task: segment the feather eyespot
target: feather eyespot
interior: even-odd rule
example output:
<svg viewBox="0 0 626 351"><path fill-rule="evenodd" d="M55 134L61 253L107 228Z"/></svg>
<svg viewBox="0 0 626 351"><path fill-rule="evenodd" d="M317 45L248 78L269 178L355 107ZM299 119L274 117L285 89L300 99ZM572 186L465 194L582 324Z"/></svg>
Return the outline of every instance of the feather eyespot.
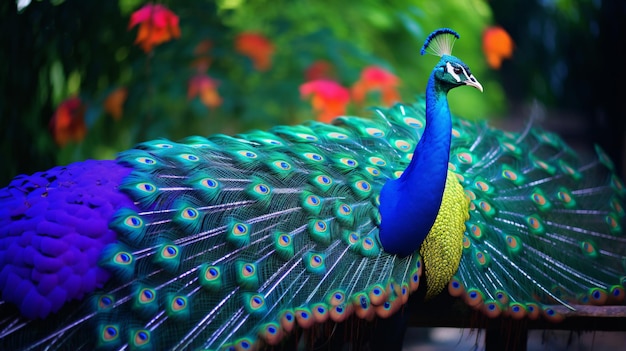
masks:
<svg viewBox="0 0 626 351"><path fill-rule="evenodd" d="M370 238L365 238L363 241L363 248L366 250L372 249L374 247L374 243L372 239Z"/></svg>
<svg viewBox="0 0 626 351"><path fill-rule="evenodd" d="M473 224L470 226L470 230L472 234L475 238L479 239L482 237L483 233L481 227L475 224Z"/></svg>
<svg viewBox="0 0 626 351"><path fill-rule="evenodd" d="M175 296L172 300L170 306L173 312L184 310L187 306L187 298L183 296Z"/></svg>
<svg viewBox="0 0 626 351"><path fill-rule="evenodd" d="M150 341L150 332L147 330L139 330L134 333L133 341L135 346L142 346L148 344Z"/></svg>
<svg viewBox="0 0 626 351"><path fill-rule="evenodd" d="M327 176L323 175L319 175L321 176L317 176L316 179L319 183L326 185L328 185L332 184L332 179Z"/></svg>
<svg viewBox="0 0 626 351"><path fill-rule="evenodd" d="M149 303L155 300L156 294L154 290L149 288L144 288L139 291L138 298L139 302L144 304Z"/></svg>
<svg viewBox="0 0 626 351"><path fill-rule="evenodd" d="M247 225L243 223L236 223L233 225L232 232L233 234L237 236L243 236L247 234L249 229Z"/></svg>
<svg viewBox="0 0 626 351"><path fill-rule="evenodd" d="M213 189L217 188L218 184L219 183L215 180L210 178L203 178L200 183L205 187L208 188Z"/></svg>
<svg viewBox="0 0 626 351"><path fill-rule="evenodd" d="M152 184L148 183L140 183L136 185L136 188L141 191L149 193L153 193L156 189Z"/></svg>
<svg viewBox="0 0 626 351"><path fill-rule="evenodd" d="M277 167L283 170L289 170L292 168L290 164L285 161L281 160L277 160L279 161L274 161L273 164Z"/></svg>
<svg viewBox="0 0 626 351"><path fill-rule="evenodd" d="M373 137L377 138L381 138L385 136L385 133L381 130L377 128L370 127L365 129L366 133Z"/></svg>
<svg viewBox="0 0 626 351"><path fill-rule="evenodd" d="M198 217L199 213L198 212L195 208L188 207L184 209L183 209L181 213L181 215L183 219L192 220Z"/></svg>
<svg viewBox="0 0 626 351"><path fill-rule="evenodd" d="M330 134L329 132L327 136L330 138L344 140L348 138L349 137L345 134L336 132L331 132Z"/></svg>
<svg viewBox="0 0 626 351"><path fill-rule="evenodd" d="M289 235L285 234L281 234L279 237L279 242L278 240L279 245L283 246L284 247L289 246L289 245L291 242L291 238Z"/></svg>
<svg viewBox="0 0 626 351"><path fill-rule="evenodd" d="M352 208L347 204L344 203L340 205L338 209L340 214L343 215L348 215L352 212Z"/></svg>
<svg viewBox="0 0 626 351"><path fill-rule="evenodd" d="M119 336L119 330L117 326L113 325L105 325L102 329L102 340L109 342L115 340L120 337Z"/></svg>
<svg viewBox="0 0 626 351"><path fill-rule="evenodd" d="M243 277L251 277L255 275L255 269L254 265L250 264L243 264L241 272Z"/></svg>
<svg viewBox="0 0 626 351"><path fill-rule="evenodd" d="M514 172L510 170L504 170L502 173L503 177L512 181L516 181L518 178L517 174Z"/></svg>
<svg viewBox="0 0 626 351"><path fill-rule="evenodd" d="M98 307L100 310L104 310L109 308L112 307L114 300L112 296L110 295L103 295L98 298Z"/></svg>
<svg viewBox="0 0 626 351"><path fill-rule="evenodd" d="M154 158L144 157L137 157L135 160L140 163L148 165L151 165L156 164L156 160L152 159Z"/></svg>
<svg viewBox="0 0 626 351"><path fill-rule="evenodd" d="M345 294L341 291L336 291L332 293L331 293L328 301L331 306L337 306L343 304L345 301Z"/></svg>
<svg viewBox="0 0 626 351"><path fill-rule="evenodd" d="M276 145L278 146L283 145L283 143L277 140L271 139L262 139L262 141L268 144L272 145Z"/></svg>
<svg viewBox="0 0 626 351"><path fill-rule="evenodd" d="M265 184L256 184L253 189L256 193L262 195L267 195L271 192L270 187Z"/></svg>
<svg viewBox="0 0 626 351"><path fill-rule="evenodd" d="M318 162L320 162L324 160L324 159L321 155L314 153L305 153L304 156L308 159Z"/></svg>
<svg viewBox="0 0 626 351"><path fill-rule="evenodd" d="M314 195L308 195L306 198L306 203L309 205L313 206L317 206L321 205L321 200L318 196Z"/></svg>
<svg viewBox="0 0 626 351"><path fill-rule="evenodd" d="M312 268L317 268L323 266L324 262L323 258L321 255L317 254L312 254L310 260L310 264Z"/></svg>
<svg viewBox="0 0 626 351"><path fill-rule="evenodd" d="M456 155L456 156L459 161L464 164L472 164L473 162L473 158L471 154L466 152L463 152Z"/></svg>
<svg viewBox="0 0 626 351"><path fill-rule="evenodd" d="M356 188L362 191L366 192L370 192L371 190L371 186L367 181L363 180L360 180L355 183Z"/></svg>
<svg viewBox="0 0 626 351"><path fill-rule="evenodd" d="M200 158L195 155L191 154L183 154L179 155L179 157L185 160L193 162L196 162L200 160Z"/></svg>
<svg viewBox="0 0 626 351"><path fill-rule="evenodd" d="M367 172L373 176L377 177L380 176L380 172L377 168L371 167L366 167Z"/></svg>
<svg viewBox="0 0 626 351"><path fill-rule="evenodd" d="M341 158L340 161L343 164L350 167L354 167L358 166L358 162L353 159L349 158Z"/></svg>
<svg viewBox="0 0 626 351"><path fill-rule="evenodd" d="M488 202L484 201L480 201L479 204L480 208L485 212L490 212L492 209L491 205Z"/></svg>
<svg viewBox="0 0 626 351"><path fill-rule="evenodd" d="M263 296L257 294L250 296L249 304L251 308L256 310L261 308L265 305L265 301L263 297Z"/></svg>
<svg viewBox="0 0 626 351"><path fill-rule="evenodd" d="M251 159L255 159L257 158L257 154L251 151L243 150L239 150L241 151L237 151L238 154L247 158Z"/></svg>
<svg viewBox="0 0 626 351"><path fill-rule="evenodd" d="M379 157L373 156L369 158L369 162L374 165L383 167L386 166L386 161Z"/></svg>
<svg viewBox="0 0 626 351"><path fill-rule="evenodd" d="M141 218L137 216L132 215L125 218L124 222L128 227L135 228L139 228L143 226L143 222Z"/></svg>
<svg viewBox="0 0 626 351"><path fill-rule="evenodd" d="M177 248L175 246L171 245L164 245L163 249L161 251L161 256L164 258L168 259L175 258L177 257L179 252Z"/></svg>
<svg viewBox="0 0 626 351"><path fill-rule="evenodd" d="M395 147L403 151L408 151L410 150L412 145L408 142L404 140L396 140L394 143Z"/></svg>
<svg viewBox="0 0 626 351"><path fill-rule="evenodd" d="M114 262L118 264L125 265L129 265L133 262L133 258L131 254L127 252L118 252L113 258Z"/></svg>
<svg viewBox="0 0 626 351"><path fill-rule="evenodd" d="M302 133L297 133L296 135L299 137L308 141L316 141L319 139L315 136L310 134Z"/></svg>
<svg viewBox="0 0 626 351"><path fill-rule="evenodd" d="M358 243L359 239L360 239L358 234L355 232L351 232L348 236L348 243L351 245Z"/></svg>
<svg viewBox="0 0 626 351"><path fill-rule="evenodd" d="M490 187L486 182L482 181L476 181L475 184L476 188L484 192L488 192L490 189Z"/></svg>
<svg viewBox="0 0 626 351"><path fill-rule="evenodd" d="M605 219L607 224L609 225L611 229L615 229L619 227L619 223L618 220L614 217L616 217L615 215L611 213L612 214L607 215Z"/></svg>
<svg viewBox="0 0 626 351"><path fill-rule="evenodd" d="M541 206L546 204L546 200L545 197L538 193L533 193L532 195L532 199L537 205Z"/></svg>
<svg viewBox="0 0 626 351"><path fill-rule="evenodd" d="M583 254L584 254L591 257L597 257L598 253L596 248L594 244L592 242L588 241L582 241L580 245Z"/></svg>
<svg viewBox="0 0 626 351"><path fill-rule="evenodd" d="M316 220L315 227L316 229L321 232L325 232L328 228L327 224L323 221L322 220L318 220L317 222Z"/></svg>
<svg viewBox="0 0 626 351"><path fill-rule="evenodd" d="M466 191L464 191L467 196L470 200L476 200L476 196L474 192L472 190L466 189L464 190Z"/></svg>
<svg viewBox="0 0 626 351"><path fill-rule="evenodd" d="M422 122L415 118L411 117L404 117L403 122L408 126L417 129L422 129L424 125L423 124Z"/></svg>
<svg viewBox="0 0 626 351"><path fill-rule="evenodd" d="M466 249L470 248L471 244L471 242L467 236L465 235L463 236L462 245L464 249Z"/></svg>
<svg viewBox="0 0 626 351"><path fill-rule="evenodd" d="M204 276L208 281L213 281L219 279L220 275L220 270L218 267L212 266L208 266L205 271Z"/></svg>
<svg viewBox="0 0 626 351"><path fill-rule="evenodd" d="M557 194L558 199L563 202L566 203L570 203L572 199L570 195L566 192L562 191L559 191Z"/></svg>

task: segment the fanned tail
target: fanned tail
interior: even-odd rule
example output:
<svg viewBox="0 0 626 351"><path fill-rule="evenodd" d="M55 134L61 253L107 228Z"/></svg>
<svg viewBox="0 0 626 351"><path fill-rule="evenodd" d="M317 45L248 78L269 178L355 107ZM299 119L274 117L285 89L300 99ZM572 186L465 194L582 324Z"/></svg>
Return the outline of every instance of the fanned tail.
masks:
<svg viewBox="0 0 626 351"><path fill-rule="evenodd" d="M161 140L141 144L135 149L119 154L117 164L132 171L115 187L134 202L118 209L110 218L110 226L117 234L117 241L107 243L98 257L98 265L114 275L103 288L97 290L82 302L70 302L57 313L42 320L29 320L16 313L0 322L1 346L13 349L37 349L44 345L50 350L72 348L129 349L219 349L233 346L242 350L261 345L276 345L297 326L306 329L330 320L340 322L351 316L371 321L375 316L386 317L398 311L419 284L422 265L419 254L400 257L383 253L378 240L378 193L385 181L403 170L417 141L416 135L424 126L423 120L409 105L389 111L377 110L378 114L403 113L402 126L393 118L384 123L350 117L340 118L332 125L317 123L292 127L278 127L268 132L257 131L232 137L218 134L209 138L193 137L177 143Z"/></svg>
<svg viewBox="0 0 626 351"><path fill-rule="evenodd" d="M583 164L569 147L555 135L531 126L519 134L497 131L484 124L473 124L456 120L450 167L456 171L470 200L470 217L464 239L463 257L458 272L448 286L453 296L462 296L467 303L491 316L506 314L516 318L544 316L549 319L559 320L563 317L552 305L561 305L573 310L577 304L607 304L624 303L626 240L624 235L625 214L622 206L625 192L622 182L615 174L613 164L600 148L596 147L597 159Z"/></svg>

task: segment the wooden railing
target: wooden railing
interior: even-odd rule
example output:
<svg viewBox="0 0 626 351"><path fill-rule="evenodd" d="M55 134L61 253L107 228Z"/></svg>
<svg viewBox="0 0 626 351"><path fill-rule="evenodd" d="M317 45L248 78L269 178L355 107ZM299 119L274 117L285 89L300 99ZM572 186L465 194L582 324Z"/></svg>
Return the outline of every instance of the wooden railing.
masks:
<svg viewBox="0 0 626 351"><path fill-rule="evenodd" d="M626 350L626 306L602 306L574 305L574 312L564 306L550 306L565 317L561 322L555 323L549 322L542 318L535 320L524 319L517 320L504 316L489 318L480 312L469 307L460 299L444 294L430 301L409 303L408 310L408 327L444 327L474 329L485 329L485 350L490 351L522 351L526 350L529 330L541 329L546 330L595 331L624 331L624 342L623 349Z"/></svg>

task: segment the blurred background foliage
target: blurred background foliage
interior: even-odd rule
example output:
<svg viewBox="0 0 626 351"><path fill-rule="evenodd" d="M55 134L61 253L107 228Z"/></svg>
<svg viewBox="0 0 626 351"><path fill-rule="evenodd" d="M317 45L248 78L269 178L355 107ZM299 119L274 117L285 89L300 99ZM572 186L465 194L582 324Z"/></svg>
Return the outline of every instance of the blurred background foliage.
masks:
<svg viewBox="0 0 626 351"><path fill-rule="evenodd" d="M624 126L623 109L617 106L608 75L622 75L604 48L623 41L623 25L615 23L625 13L623 5L597 0L545 0L500 2L481 0L372 0L355 2L275 0L159 1L177 17L181 37L173 37L147 52L135 43L141 25L130 28L131 15L150 2L139 0L98 1L68 0L16 1L0 3L2 90L0 101L1 156L5 165L0 170L0 185L20 173L29 173L88 158L110 158L139 142L160 137L177 140L190 135L233 134L255 128L266 129L277 124L293 124L316 118L310 99L302 97L298 88L307 81L307 71L315 62L326 61L332 69L327 75L346 88L355 85L365 67L376 66L394 74L401 82L397 89L404 102L423 92L436 57L418 55L424 39L435 28L450 27L462 34L453 53L463 58L486 89L482 95L469 88L450 93L452 113L471 119L497 118L511 114L512 106L524 106L535 98L548 108L569 109L584 117L596 137L614 157L623 148ZM485 29L499 24L512 35L515 46L512 60L505 60L499 70L489 67L482 49ZM270 57L268 67L259 67L254 58L242 52L237 43L242 33L254 33L266 39ZM365 104L348 103L346 113L367 116L366 105L383 105L380 94L372 93ZM74 131L70 139L59 136L60 111L64 108ZM591 78L591 69L605 72ZM76 106L66 103L75 97Z"/></svg>

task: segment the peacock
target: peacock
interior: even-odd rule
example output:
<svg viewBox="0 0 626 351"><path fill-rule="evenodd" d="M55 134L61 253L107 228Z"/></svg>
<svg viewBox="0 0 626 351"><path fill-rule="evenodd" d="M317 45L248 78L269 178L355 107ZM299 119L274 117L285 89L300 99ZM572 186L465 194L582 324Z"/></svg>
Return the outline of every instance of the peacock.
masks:
<svg viewBox="0 0 626 351"><path fill-rule="evenodd" d="M470 86L482 92L484 88L464 62L451 54L459 34L446 27L430 33L420 51L441 57L429 77L425 93L413 103L373 108L372 117L341 116L329 124L314 121L233 135L192 136L178 142L162 139L144 142L110 160L88 160L13 179L0 193L0 350L193 349L243 350L283 345L290 334L354 318L367 321L396 315L419 288L427 301L445 290L490 317L564 319L558 306L573 310L578 305L624 304L626 293L625 189L611 161L598 146L595 159L585 163L556 135L531 124L516 133L497 130L485 122L472 122L451 116L446 94L455 87Z"/></svg>

